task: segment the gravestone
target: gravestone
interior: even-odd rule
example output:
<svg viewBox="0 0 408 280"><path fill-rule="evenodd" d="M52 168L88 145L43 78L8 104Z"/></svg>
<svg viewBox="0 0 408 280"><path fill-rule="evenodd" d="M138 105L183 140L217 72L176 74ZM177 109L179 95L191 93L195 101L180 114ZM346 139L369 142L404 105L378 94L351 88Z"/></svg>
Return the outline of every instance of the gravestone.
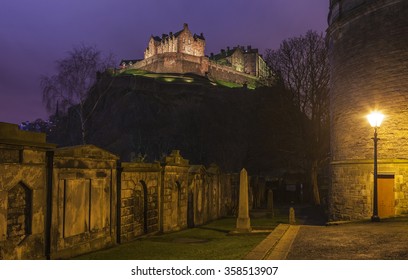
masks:
<svg viewBox="0 0 408 280"><path fill-rule="evenodd" d="M236 226L236 230L239 232L249 232L252 230L250 224L249 212L248 195L248 178L247 171L243 168L240 173L240 183L239 208L237 221Z"/></svg>

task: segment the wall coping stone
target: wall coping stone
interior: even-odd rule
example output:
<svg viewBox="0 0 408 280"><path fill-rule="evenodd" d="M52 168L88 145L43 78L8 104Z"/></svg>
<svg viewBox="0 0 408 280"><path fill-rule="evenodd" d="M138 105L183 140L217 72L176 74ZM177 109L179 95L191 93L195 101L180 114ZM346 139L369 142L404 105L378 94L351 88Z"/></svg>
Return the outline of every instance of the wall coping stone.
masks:
<svg viewBox="0 0 408 280"><path fill-rule="evenodd" d="M46 134L42 133L20 130L17 124L6 123L4 122L0 122L0 144L14 145L25 146L38 147L42 148L51 149L55 148L57 146L55 144L47 143L46 140Z"/></svg>
<svg viewBox="0 0 408 280"><path fill-rule="evenodd" d="M150 163L138 162L121 162L121 167L123 168L122 172L136 172L134 171L141 172L157 172L161 171L161 167L159 162Z"/></svg>
<svg viewBox="0 0 408 280"><path fill-rule="evenodd" d="M78 146L73 146L60 148L56 149L54 153L55 158L67 157L74 158L88 158L100 160L115 160L115 161L119 159L119 157L105 150L93 145L76 145Z"/></svg>

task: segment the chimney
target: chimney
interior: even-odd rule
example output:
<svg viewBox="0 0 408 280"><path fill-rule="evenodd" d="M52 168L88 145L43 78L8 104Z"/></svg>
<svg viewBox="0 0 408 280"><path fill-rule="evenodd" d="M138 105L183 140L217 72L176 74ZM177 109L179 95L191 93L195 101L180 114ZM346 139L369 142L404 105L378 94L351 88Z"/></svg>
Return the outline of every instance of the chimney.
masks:
<svg viewBox="0 0 408 280"><path fill-rule="evenodd" d="M251 45L248 45L247 48L248 51L251 51L252 48Z"/></svg>
<svg viewBox="0 0 408 280"><path fill-rule="evenodd" d="M229 52L230 51L230 47L228 45L227 47L227 51Z"/></svg>
<svg viewBox="0 0 408 280"><path fill-rule="evenodd" d="M210 55L211 59L212 58L214 57L214 53L211 52Z"/></svg>
<svg viewBox="0 0 408 280"><path fill-rule="evenodd" d="M224 54L225 52L225 50L223 49L221 49L221 53Z"/></svg>
<svg viewBox="0 0 408 280"><path fill-rule="evenodd" d="M189 24L185 23L184 22L183 29L188 29L188 25Z"/></svg>

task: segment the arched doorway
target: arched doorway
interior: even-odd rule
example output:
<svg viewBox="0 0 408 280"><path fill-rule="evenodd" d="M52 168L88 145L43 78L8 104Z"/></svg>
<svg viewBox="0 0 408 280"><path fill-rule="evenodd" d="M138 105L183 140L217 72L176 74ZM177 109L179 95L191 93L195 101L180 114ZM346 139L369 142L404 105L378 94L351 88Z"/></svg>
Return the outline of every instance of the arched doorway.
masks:
<svg viewBox="0 0 408 280"><path fill-rule="evenodd" d="M147 186L145 182L141 180L134 190L134 226L136 235L144 234L148 233L148 199Z"/></svg>

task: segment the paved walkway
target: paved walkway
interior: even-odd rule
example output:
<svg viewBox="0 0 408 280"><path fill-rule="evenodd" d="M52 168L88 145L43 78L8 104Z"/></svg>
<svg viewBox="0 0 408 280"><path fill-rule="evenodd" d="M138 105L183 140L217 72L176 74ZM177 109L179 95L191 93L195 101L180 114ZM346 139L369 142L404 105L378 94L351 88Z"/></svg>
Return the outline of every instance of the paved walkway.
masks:
<svg viewBox="0 0 408 280"><path fill-rule="evenodd" d="M381 222L375 223L368 221L364 221L345 223L341 223L334 225L315 225L322 222L320 218L317 219L310 216L299 220L296 223L305 223L301 225L292 225L282 224L277 227L272 233L247 255L245 259L264 259L297 260L352 260L356 259L365 260L382 260L395 259L408 260L408 216L404 216L386 219L382 219Z"/></svg>
<svg viewBox="0 0 408 280"><path fill-rule="evenodd" d="M270 234L259 244L250 252L246 256L244 259L251 260L257 259L262 260L282 260L286 259L292 245L295 239L300 228L300 226L296 225L280 224L275 228L271 234Z"/></svg>

